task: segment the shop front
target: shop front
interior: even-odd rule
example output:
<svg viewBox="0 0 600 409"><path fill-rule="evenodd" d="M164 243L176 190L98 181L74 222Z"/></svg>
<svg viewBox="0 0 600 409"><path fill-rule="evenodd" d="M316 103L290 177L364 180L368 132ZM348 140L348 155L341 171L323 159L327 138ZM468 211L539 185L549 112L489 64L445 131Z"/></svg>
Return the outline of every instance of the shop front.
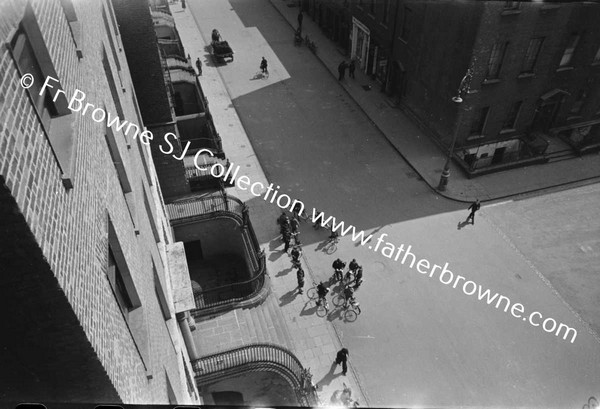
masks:
<svg viewBox="0 0 600 409"><path fill-rule="evenodd" d="M352 33L351 54L351 58L356 60L358 68L367 74L368 70L368 61L370 37L370 32L369 28L354 17L352 19Z"/></svg>

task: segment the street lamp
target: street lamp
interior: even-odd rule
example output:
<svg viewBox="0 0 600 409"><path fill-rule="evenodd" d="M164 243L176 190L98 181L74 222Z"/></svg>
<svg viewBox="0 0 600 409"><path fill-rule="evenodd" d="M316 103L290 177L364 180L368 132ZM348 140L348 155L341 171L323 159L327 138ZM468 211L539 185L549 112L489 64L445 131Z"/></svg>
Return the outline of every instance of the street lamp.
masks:
<svg viewBox="0 0 600 409"><path fill-rule="evenodd" d="M459 130L459 117L457 114L457 122L455 128L451 145L441 176L437 190L441 191L445 191L447 186L450 174L450 164ZM462 97L463 92L469 92L470 82L472 78L472 70L473 69L469 68L466 74L461 81L459 86L457 96L452 97L452 101L459 106L463 101Z"/></svg>

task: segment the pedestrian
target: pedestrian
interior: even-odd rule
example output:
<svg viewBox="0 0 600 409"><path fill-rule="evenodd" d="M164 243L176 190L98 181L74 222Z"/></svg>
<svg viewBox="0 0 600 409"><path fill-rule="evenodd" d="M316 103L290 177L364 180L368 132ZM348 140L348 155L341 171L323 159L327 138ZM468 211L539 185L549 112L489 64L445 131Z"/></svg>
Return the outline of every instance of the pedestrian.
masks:
<svg viewBox="0 0 600 409"><path fill-rule="evenodd" d="M356 261L354 257L349 264L349 271L353 272L353 273L360 267Z"/></svg>
<svg viewBox="0 0 600 409"><path fill-rule="evenodd" d="M277 220L277 224L281 225L280 226L280 234L284 235L283 234L286 230L289 231L290 227L290 223L289 218L284 211L283 211Z"/></svg>
<svg viewBox="0 0 600 409"><path fill-rule="evenodd" d="M304 276L305 274L302 268L300 267L297 271L298 292L300 294L304 293L303 292L304 282Z"/></svg>
<svg viewBox="0 0 600 409"><path fill-rule="evenodd" d="M354 79L355 78L355 74L354 74L356 66L356 63L354 59L352 59L349 64L348 66L349 72L349 77Z"/></svg>
<svg viewBox="0 0 600 409"><path fill-rule="evenodd" d="M299 245L295 245L292 250L291 252L292 260L293 264L295 262L300 262L300 258L302 254L302 250L300 246Z"/></svg>
<svg viewBox="0 0 600 409"><path fill-rule="evenodd" d="M349 352L347 348L342 348L341 350L337 352L336 359L334 362L337 366L338 365L342 364L343 375L346 375L347 371L347 361L349 354Z"/></svg>
<svg viewBox="0 0 600 409"><path fill-rule="evenodd" d="M199 58L198 57L196 61L196 65L198 72L199 77L201 74L202 76L202 64Z"/></svg>
<svg viewBox="0 0 600 409"><path fill-rule="evenodd" d="M356 290L359 288L363 281L363 271L362 267L359 267L356 272L354 284L354 289Z"/></svg>
<svg viewBox="0 0 600 409"><path fill-rule="evenodd" d="M347 67L347 65L346 61L342 61L338 66L338 71L339 75L338 80L340 81L344 79L345 75L345 71Z"/></svg>
<svg viewBox="0 0 600 409"><path fill-rule="evenodd" d="M301 33L302 30L302 28L303 18L304 18L302 10L301 9L297 17L298 23L298 29Z"/></svg>
<svg viewBox="0 0 600 409"><path fill-rule="evenodd" d="M470 220L471 220L473 225L474 225L474 220L475 212L479 210L480 208L480 204L479 199L475 199L477 200L471 204L468 209L469 211L470 209L470 213L466 220L467 222Z"/></svg>
<svg viewBox="0 0 600 409"><path fill-rule="evenodd" d="M283 232L282 237L283 235L283 240L285 244L284 251L287 253L289 249L290 245L291 238L291 234L289 230L287 230Z"/></svg>
<svg viewBox="0 0 600 409"><path fill-rule="evenodd" d="M264 56L263 56L260 64L260 68L263 74L268 74L268 68L267 70L268 64L268 63Z"/></svg>
<svg viewBox="0 0 600 409"><path fill-rule="evenodd" d="M299 221L295 217L290 220L290 224L291 232L294 233L298 232L299 226Z"/></svg>

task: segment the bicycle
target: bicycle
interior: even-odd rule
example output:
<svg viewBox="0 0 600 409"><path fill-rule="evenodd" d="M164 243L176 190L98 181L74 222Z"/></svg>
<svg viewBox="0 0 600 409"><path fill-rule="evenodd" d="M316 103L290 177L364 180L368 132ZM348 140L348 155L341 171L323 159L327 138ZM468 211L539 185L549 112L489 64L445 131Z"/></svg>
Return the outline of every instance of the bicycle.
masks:
<svg viewBox="0 0 600 409"><path fill-rule="evenodd" d="M313 281L313 287L312 287L307 291L307 295L309 298L309 299L313 300L318 298L318 290L317 292L318 283L317 283Z"/></svg>
<svg viewBox="0 0 600 409"><path fill-rule="evenodd" d="M326 297L319 297L316 301L316 312L317 316L322 317L328 314L329 306Z"/></svg>
<svg viewBox="0 0 600 409"><path fill-rule="evenodd" d="M331 254L335 252L337 249L337 244L339 241L339 235L332 236L330 236L324 248L327 254Z"/></svg>
<svg viewBox="0 0 600 409"><path fill-rule="evenodd" d="M346 310L344 314L344 317L347 322L354 322L361 313L361 310L360 305L353 297L349 300L347 300L347 305L343 307Z"/></svg>

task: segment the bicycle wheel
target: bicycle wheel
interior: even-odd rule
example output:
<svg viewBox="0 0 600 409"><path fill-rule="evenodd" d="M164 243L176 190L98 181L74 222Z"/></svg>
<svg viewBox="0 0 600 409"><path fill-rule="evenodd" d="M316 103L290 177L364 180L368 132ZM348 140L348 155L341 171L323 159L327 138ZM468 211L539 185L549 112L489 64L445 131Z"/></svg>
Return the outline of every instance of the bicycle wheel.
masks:
<svg viewBox="0 0 600 409"><path fill-rule="evenodd" d="M355 280L355 276L353 272L349 271L347 272L346 272L344 276L344 280L346 284L353 282Z"/></svg>
<svg viewBox="0 0 600 409"><path fill-rule="evenodd" d="M322 317L326 316L328 312L328 308L322 303L320 304L318 304L317 307L316 312L317 316Z"/></svg>
<svg viewBox="0 0 600 409"><path fill-rule="evenodd" d="M318 293L316 287L312 287L307 291L307 295L310 299L314 299L313 300L318 298Z"/></svg>
<svg viewBox="0 0 600 409"><path fill-rule="evenodd" d="M338 307L342 306L344 304L345 300L344 296L342 294L338 294L334 296L332 301L335 306Z"/></svg>
<svg viewBox="0 0 600 409"><path fill-rule="evenodd" d="M330 255L331 254L332 254L337 250L337 246L336 241L332 241L328 246L326 249L326 253Z"/></svg>
<svg viewBox="0 0 600 409"><path fill-rule="evenodd" d="M346 310L344 314L344 317L347 322L354 322L357 318L358 314L357 313L354 309L350 308Z"/></svg>

